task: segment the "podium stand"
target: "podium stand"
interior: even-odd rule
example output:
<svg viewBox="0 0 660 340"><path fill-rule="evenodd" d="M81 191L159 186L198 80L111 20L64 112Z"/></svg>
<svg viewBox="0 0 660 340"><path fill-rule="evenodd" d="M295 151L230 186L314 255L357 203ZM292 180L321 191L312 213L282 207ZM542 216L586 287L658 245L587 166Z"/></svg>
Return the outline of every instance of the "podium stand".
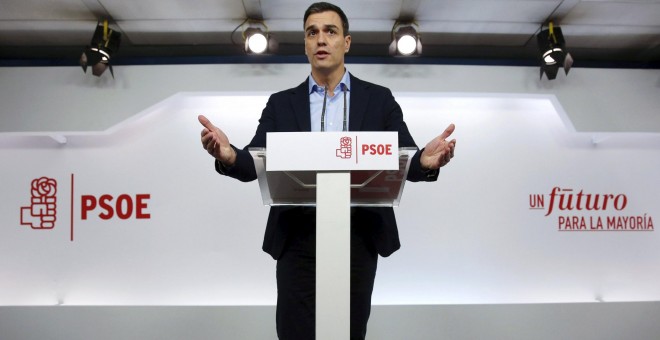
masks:
<svg viewBox="0 0 660 340"><path fill-rule="evenodd" d="M322 132L299 132L273 135L269 133L267 145L271 152L268 156L265 148L249 149L253 157L264 205L273 206L316 206L316 340L350 339L350 208L357 206L372 206L391 207L399 205L411 158L417 150L413 148L398 149L396 133L388 132ZM307 153L295 147L296 153L276 153L276 149L291 150L292 145L318 146L321 150L332 148L332 157L339 157L339 149L333 144L328 148L324 148L321 139L335 141L347 134L355 135L355 149L349 153L357 158L355 164L341 159L310 160ZM385 169L373 169L373 162L357 162L361 148L357 141L365 138L373 140L389 139L390 143L371 143L367 145L395 145ZM277 165L273 170L267 159Z"/></svg>

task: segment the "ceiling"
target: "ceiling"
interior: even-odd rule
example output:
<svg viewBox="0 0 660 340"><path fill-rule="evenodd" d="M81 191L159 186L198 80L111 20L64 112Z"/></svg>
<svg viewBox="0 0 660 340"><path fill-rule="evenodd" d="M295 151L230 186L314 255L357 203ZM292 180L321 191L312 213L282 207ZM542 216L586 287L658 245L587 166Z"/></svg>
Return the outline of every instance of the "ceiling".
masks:
<svg viewBox="0 0 660 340"><path fill-rule="evenodd" d="M418 25L423 45L423 60L453 60L458 63L507 61L517 63L537 63L536 35L543 24L552 20L563 29L568 51L574 56L576 66L589 63L630 63L646 67L657 66L660 59L660 0L335 0L348 16L353 43L348 57L387 57L392 27L397 19L414 19ZM62 59L76 63L84 47L88 46L98 18L108 18L112 27L122 33L122 43L114 63L142 58L159 59L234 56L243 56L241 30L236 28L248 17L262 19L279 43L278 58L303 55L302 16L311 1L297 0L0 0L0 60Z"/></svg>

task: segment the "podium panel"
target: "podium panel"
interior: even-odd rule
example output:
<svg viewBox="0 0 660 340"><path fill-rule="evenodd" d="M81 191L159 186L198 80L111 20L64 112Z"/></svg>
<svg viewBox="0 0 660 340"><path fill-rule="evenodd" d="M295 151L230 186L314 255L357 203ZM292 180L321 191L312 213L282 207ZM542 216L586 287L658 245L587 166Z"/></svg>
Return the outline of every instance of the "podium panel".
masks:
<svg viewBox="0 0 660 340"><path fill-rule="evenodd" d="M254 158L263 204L271 206L316 206L317 171L266 171L266 164L267 160L265 148L254 148L249 150ZM399 170L355 170L350 172L350 206L362 206L395 207L399 205L411 159L418 149L412 148L399 148Z"/></svg>

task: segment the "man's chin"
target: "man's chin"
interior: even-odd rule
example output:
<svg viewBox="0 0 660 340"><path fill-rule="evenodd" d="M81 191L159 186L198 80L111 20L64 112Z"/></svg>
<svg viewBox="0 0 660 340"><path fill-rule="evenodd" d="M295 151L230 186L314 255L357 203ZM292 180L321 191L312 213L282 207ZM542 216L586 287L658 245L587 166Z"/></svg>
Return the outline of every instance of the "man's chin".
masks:
<svg viewBox="0 0 660 340"><path fill-rule="evenodd" d="M319 61L312 63L312 67L316 70L320 72L327 73L329 73L341 67L341 65L332 64L324 62L317 62Z"/></svg>

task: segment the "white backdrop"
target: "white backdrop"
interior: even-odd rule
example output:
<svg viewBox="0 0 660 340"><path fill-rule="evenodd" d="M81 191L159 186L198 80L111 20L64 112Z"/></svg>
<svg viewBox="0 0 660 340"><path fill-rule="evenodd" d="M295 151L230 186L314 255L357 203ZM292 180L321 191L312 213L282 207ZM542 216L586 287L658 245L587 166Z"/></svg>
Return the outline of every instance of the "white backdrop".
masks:
<svg viewBox="0 0 660 340"><path fill-rule="evenodd" d="M62 146L40 136L4 136L0 141L0 180L3 186L0 195L0 305L271 305L275 303L274 261L260 250L268 208L261 205L257 182L243 183L215 174L212 159L200 148L198 114L204 114L226 131L232 143L243 147L251 138L268 94L260 93L178 93L104 133L75 133ZM604 138L576 133L553 95L395 93L411 130L420 148L451 122L456 123L457 155L435 183L408 183L397 216L403 247L391 257L380 260L373 303L382 304L521 303L660 300L660 242L655 231L558 231L558 216L596 217L641 216L655 223L660 215L660 136L641 133L611 134ZM553 187L574 189L574 193L626 195L628 204L619 212L611 205L605 211L556 211L545 217L546 211L530 209L530 195L543 195L547 207ZM57 222L53 230L37 230L21 225L21 207L30 205L30 182L43 176L57 180ZM145 210L150 219L99 219L97 209L81 220L81 195L150 194ZM71 197L74 213L71 219Z"/></svg>

